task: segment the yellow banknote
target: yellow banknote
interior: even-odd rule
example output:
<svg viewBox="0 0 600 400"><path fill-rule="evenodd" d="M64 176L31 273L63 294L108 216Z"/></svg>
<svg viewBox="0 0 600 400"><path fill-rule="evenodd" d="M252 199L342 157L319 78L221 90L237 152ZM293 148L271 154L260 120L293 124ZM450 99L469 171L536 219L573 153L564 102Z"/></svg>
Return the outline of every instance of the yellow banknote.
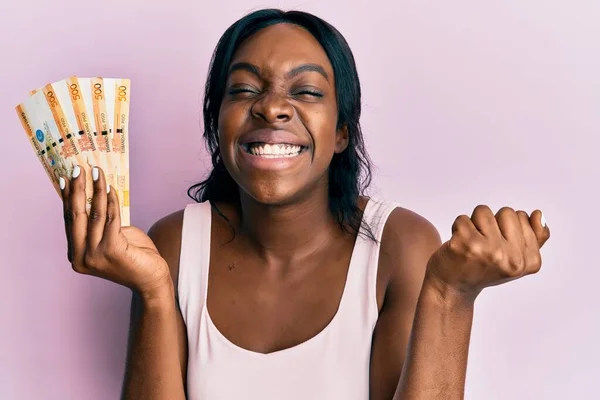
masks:
<svg viewBox="0 0 600 400"><path fill-rule="evenodd" d="M117 187L123 196L120 198L123 212L122 217L129 226L130 214L129 191L129 137L128 133L129 113L130 89L130 81L127 79L113 79L109 80L105 80L105 84L111 83L111 85L114 89L115 96L114 109L114 129L112 141L112 147L115 153L119 155L117 183Z"/></svg>
<svg viewBox="0 0 600 400"><path fill-rule="evenodd" d="M40 160L45 167L51 171L51 180L59 195L58 179L62 176L70 176L76 161L69 150L64 148L63 143L60 141L61 137L53 117L42 92L37 92L22 103L17 106L17 112L22 123L26 133Z"/></svg>
<svg viewBox="0 0 600 400"><path fill-rule="evenodd" d="M91 172L91 167L88 163L88 159L81 150L77 144L75 131L71 125L69 119L66 115L65 110L68 110L73 115L71 102L68 96L63 100L68 102L61 105L53 84L47 84L42 90L52 114L62 140L63 146L63 152L73 158L75 163L80 166L81 170L86 176L86 183L85 187L86 199L86 203L90 209L93 192L93 184ZM76 123L74 116L71 118L73 123ZM90 154L91 150L86 152ZM59 84L56 86L64 86Z"/></svg>
<svg viewBox="0 0 600 400"><path fill-rule="evenodd" d="M127 199L127 209L125 206L125 199L130 197L128 192L126 195L118 180L121 167L121 152L120 143L114 141L115 133L114 126L115 122L116 94L115 79L96 77L90 78L92 91L92 98L97 129L106 140L107 158L108 161L107 180L117 191L122 219L122 226L128 226L130 223L129 203Z"/></svg>
<svg viewBox="0 0 600 400"><path fill-rule="evenodd" d="M31 96L15 108L31 145L56 191L60 194L59 177L70 177L75 165L79 165L86 176L86 187L87 209L89 213L93 193L92 166L101 167L105 173L107 183L113 187L119 199L122 226L130 226L129 135L130 79L117 79L96 77L86 78L71 76L70 78L49 84L30 92Z"/></svg>

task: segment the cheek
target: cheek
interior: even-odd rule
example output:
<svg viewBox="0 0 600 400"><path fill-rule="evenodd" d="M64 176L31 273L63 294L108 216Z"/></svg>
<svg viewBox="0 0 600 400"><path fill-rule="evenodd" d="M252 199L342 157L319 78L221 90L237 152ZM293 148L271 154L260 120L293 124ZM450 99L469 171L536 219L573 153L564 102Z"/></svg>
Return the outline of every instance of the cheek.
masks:
<svg viewBox="0 0 600 400"><path fill-rule="evenodd" d="M221 141L229 142L234 137L236 133L245 122L247 113L247 106L227 104L222 106L219 113L218 125L219 139Z"/></svg>
<svg viewBox="0 0 600 400"><path fill-rule="evenodd" d="M311 134L314 142L314 161L320 163L322 162L329 163L334 154L336 143L336 130L337 114L327 111L317 111L308 116L307 114L305 121L306 127Z"/></svg>

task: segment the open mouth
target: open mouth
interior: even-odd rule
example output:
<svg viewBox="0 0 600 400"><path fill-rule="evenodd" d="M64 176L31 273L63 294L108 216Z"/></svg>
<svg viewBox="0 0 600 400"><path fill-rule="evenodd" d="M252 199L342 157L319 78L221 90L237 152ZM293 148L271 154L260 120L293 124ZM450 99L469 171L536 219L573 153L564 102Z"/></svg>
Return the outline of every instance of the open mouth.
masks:
<svg viewBox="0 0 600 400"><path fill-rule="evenodd" d="M272 144L260 142L245 143L241 145L242 149L247 153L254 156L265 158L285 158L296 157L309 148L306 146L282 143Z"/></svg>

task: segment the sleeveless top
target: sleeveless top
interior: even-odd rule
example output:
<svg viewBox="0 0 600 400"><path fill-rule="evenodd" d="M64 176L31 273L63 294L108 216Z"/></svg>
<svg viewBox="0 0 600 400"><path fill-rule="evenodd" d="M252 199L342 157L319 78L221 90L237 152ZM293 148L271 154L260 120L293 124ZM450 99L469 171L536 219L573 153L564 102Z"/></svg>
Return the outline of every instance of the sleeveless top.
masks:
<svg viewBox="0 0 600 400"><path fill-rule="evenodd" d="M187 396L188 400L232 400L236 399L287 400L330 400L334 399L355 400L369 400L370 359L372 336L378 317L376 294L376 282L380 243L385 223L396 204L369 199L363 214L363 221L368 223L378 243L359 235L356 239L341 300L337 312L327 326L315 336L293 347L266 354L243 349L228 340L213 323L206 306L211 234L211 204L207 202L187 205L184 212L178 286L179 306L186 326L188 343Z"/></svg>

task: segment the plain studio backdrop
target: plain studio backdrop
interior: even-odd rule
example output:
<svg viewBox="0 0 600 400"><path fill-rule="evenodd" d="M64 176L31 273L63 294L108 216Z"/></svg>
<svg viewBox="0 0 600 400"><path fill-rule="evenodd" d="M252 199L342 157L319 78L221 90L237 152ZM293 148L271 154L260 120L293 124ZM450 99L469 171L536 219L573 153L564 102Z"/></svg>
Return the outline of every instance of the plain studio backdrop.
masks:
<svg viewBox="0 0 600 400"><path fill-rule="evenodd" d="M5 167L0 179L0 399L116 400L120 390L125 362L130 290L115 284L73 272L67 262L61 203L27 141L14 109L28 94L28 90L74 75L132 78L130 139L132 223L147 230L155 220L192 202L185 195L188 186L204 177L210 165L202 140L201 111L202 90L211 54L223 30L247 12L267 6L307 10L331 22L345 35L355 55L363 89L363 128L368 149L377 168L371 194L396 201L430 219L447 241L453 219L480 204L488 204L495 213L502 205L525 210L543 209L553 236L542 251L543 267L539 275L485 290L477 301L467 378L466 399L598 399L597 380L600 373L600 320L598 242L600 96L600 4L597 0L391 1L177 1L0 0L0 68L3 84L0 89L1 153Z"/></svg>

